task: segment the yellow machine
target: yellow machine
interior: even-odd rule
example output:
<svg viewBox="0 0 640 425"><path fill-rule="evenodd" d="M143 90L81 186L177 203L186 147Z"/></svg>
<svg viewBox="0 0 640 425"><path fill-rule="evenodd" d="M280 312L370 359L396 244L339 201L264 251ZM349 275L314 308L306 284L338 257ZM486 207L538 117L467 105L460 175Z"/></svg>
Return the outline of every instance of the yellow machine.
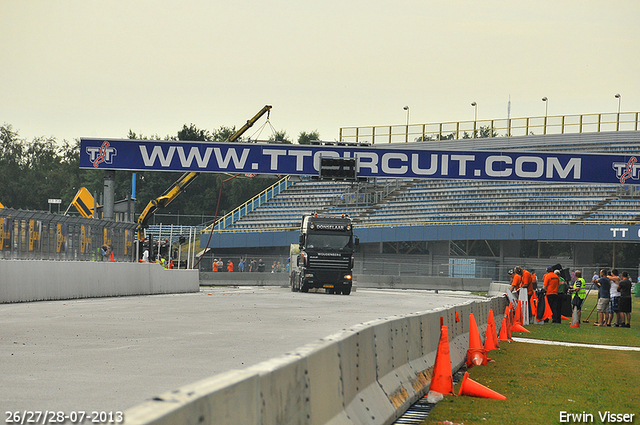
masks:
<svg viewBox="0 0 640 425"><path fill-rule="evenodd" d="M200 173L196 172L188 172L183 174L180 178L159 197L150 201L139 216L137 222L138 223L137 230L138 240L144 239L144 230L148 225L148 221L153 214L160 208L164 208L180 194L184 191L186 187L196 179ZM254 117L250 119L237 131L226 140L226 142L233 142L238 140L244 132L245 132L259 119L266 113L268 118L272 106L266 104Z"/></svg>

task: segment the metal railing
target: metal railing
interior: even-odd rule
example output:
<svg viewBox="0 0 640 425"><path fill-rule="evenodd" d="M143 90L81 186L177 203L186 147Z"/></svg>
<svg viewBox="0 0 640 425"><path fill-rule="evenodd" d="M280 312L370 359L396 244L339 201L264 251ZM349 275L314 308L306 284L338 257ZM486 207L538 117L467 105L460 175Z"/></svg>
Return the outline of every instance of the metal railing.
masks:
<svg viewBox="0 0 640 425"><path fill-rule="evenodd" d="M100 255L100 247L104 244L110 246L114 261L134 261L135 257L134 246L136 223L122 222L98 219L89 219L76 216L68 216L38 211L21 210L2 208L0 212L0 258L10 259L58 260L93 261L108 260Z"/></svg>
<svg viewBox="0 0 640 425"><path fill-rule="evenodd" d="M609 225L618 224L639 225L640 221L636 220L577 219L573 218L571 219L515 219L511 220L497 219L495 220L483 219L474 220L472 219L431 221L418 220L414 221L407 220L403 221L384 221L373 223L366 223L361 222L354 224L354 229L367 228L391 228L400 227L423 226L465 225L487 225L506 224L510 225L519 224L546 224L597 225ZM238 229L234 228L224 229L216 232L223 233L246 233L279 232L284 231L299 230L299 226L272 226L270 227L260 227L249 229Z"/></svg>
<svg viewBox="0 0 640 425"><path fill-rule="evenodd" d="M226 229L232 225L240 219L256 209L286 189L293 184L291 181L289 176L285 176L277 182L254 197L219 219L212 225L207 226L201 233L210 232L212 228L216 231L221 231Z"/></svg>
<svg viewBox="0 0 640 425"><path fill-rule="evenodd" d="M638 131L640 127L640 112L624 112L622 113L609 113L518 118L432 123L378 126L346 127L340 128L339 140L343 142L366 143L394 143L439 140L521 136L532 135L563 134L616 131Z"/></svg>

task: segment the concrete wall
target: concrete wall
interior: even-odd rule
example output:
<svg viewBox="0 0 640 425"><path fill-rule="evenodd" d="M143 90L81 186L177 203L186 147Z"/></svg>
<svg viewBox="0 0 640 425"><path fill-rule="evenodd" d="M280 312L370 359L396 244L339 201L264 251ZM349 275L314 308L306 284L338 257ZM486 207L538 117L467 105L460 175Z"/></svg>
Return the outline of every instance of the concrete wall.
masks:
<svg viewBox="0 0 640 425"><path fill-rule="evenodd" d="M491 279L486 278L465 278L447 277L425 276L409 276L367 275L357 275L357 284L359 287L378 288L411 289L434 290L458 290L482 292L487 292L491 283Z"/></svg>
<svg viewBox="0 0 640 425"><path fill-rule="evenodd" d="M427 392L430 384L439 338L441 316L448 327L452 371L457 370L464 363L469 341L469 313L474 313L481 335L485 335L489 308L493 309L495 318L501 317L507 302L505 296L491 299L472 301L460 306L424 313L419 313L372 321L324 338L279 357L243 370L230 371L160 395L125 412L126 424L143 424L168 425L177 423L278 425L283 424L348 425L384 425L393 423L407 408ZM456 311L460 317L460 323L455 321ZM498 332L501 322L497 320Z"/></svg>
<svg viewBox="0 0 640 425"><path fill-rule="evenodd" d="M61 261L0 260L0 303L71 299L97 297L158 294L194 292L199 291L198 270L165 270L160 265L148 263Z"/></svg>
<svg viewBox="0 0 640 425"><path fill-rule="evenodd" d="M356 275L354 282L355 287L386 289L452 290L458 290L484 292L488 292L492 279L472 278L457 278L422 276L360 275ZM289 278L287 273L236 273L214 272L201 272L200 277L200 285L227 286L289 286Z"/></svg>

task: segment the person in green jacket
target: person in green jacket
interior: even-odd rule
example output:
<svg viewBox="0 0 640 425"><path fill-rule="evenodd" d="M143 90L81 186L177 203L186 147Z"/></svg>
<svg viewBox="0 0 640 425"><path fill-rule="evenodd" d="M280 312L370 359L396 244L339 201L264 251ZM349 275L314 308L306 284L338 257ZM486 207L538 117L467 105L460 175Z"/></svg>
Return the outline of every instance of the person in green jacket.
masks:
<svg viewBox="0 0 640 425"><path fill-rule="evenodd" d="M573 293L572 302L572 307L576 308L578 312L578 324L581 320L581 308L584 301L586 297L586 283L581 274L581 270L575 270L575 277L576 279L573 286L569 291Z"/></svg>

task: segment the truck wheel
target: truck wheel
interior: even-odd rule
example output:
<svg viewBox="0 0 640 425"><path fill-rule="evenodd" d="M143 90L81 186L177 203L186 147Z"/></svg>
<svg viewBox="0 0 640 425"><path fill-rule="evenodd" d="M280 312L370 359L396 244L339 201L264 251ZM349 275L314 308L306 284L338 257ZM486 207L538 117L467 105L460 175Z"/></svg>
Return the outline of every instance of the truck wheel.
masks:
<svg viewBox="0 0 640 425"><path fill-rule="evenodd" d="M300 289L300 291L304 293L308 293L309 289L309 287L305 285L302 285Z"/></svg>
<svg viewBox="0 0 640 425"><path fill-rule="evenodd" d="M349 295L351 292L351 285L347 285L349 286L344 286L342 290L342 294L345 295Z"/></svg>

